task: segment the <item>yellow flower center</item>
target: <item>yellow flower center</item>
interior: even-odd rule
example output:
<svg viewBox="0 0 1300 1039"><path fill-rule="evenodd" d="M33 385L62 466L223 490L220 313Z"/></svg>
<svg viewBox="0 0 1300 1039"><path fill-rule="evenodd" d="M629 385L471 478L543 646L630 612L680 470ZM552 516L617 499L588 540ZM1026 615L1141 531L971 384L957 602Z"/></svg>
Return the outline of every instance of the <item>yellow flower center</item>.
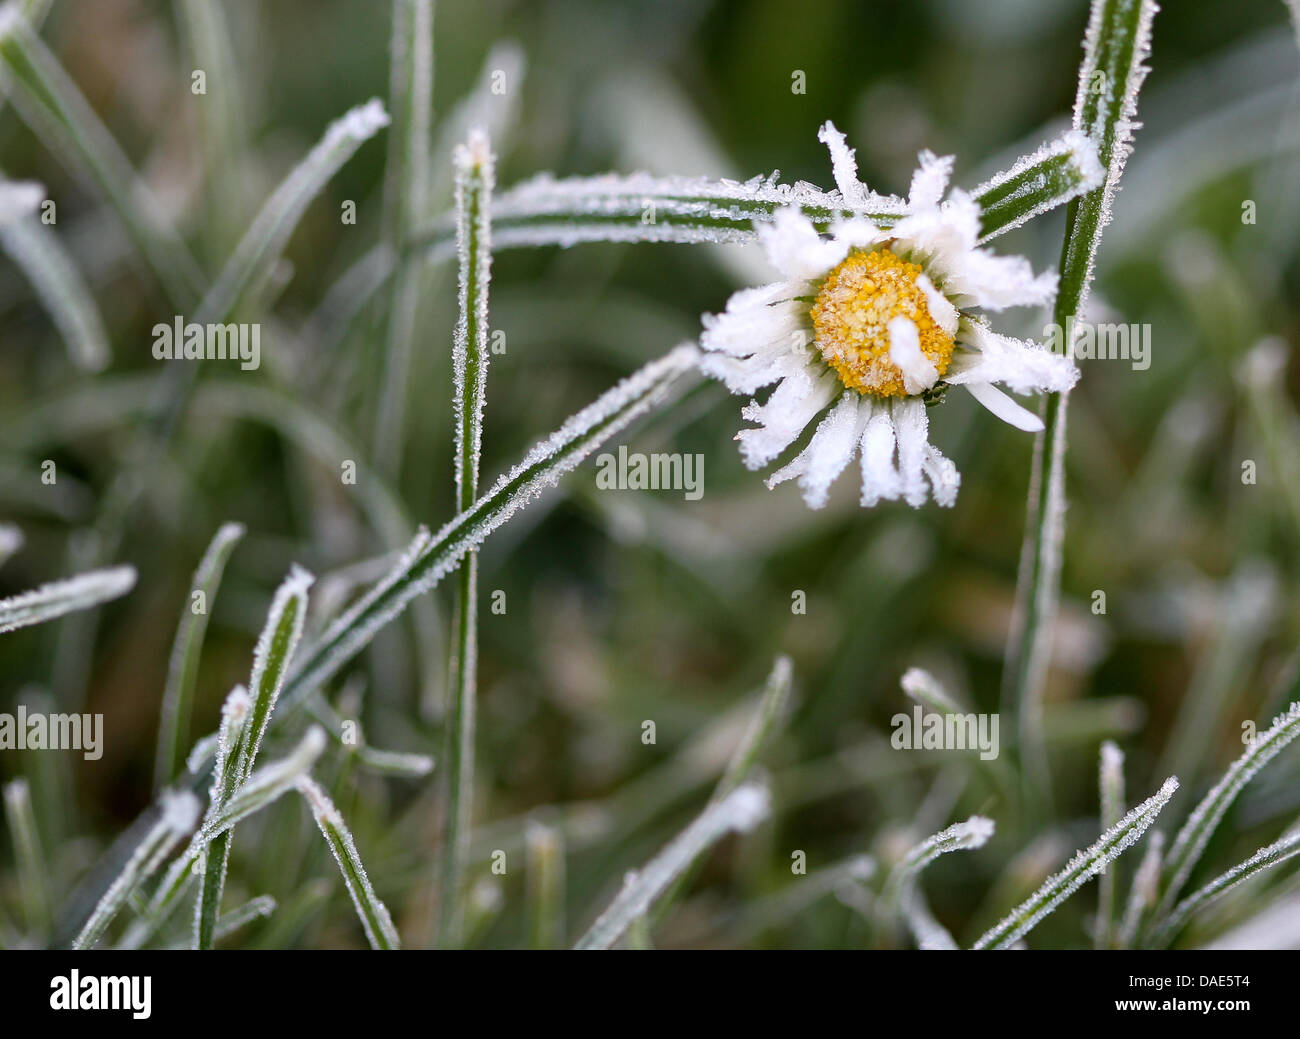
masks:
<svg viewBox="0 0 1300 1039"><path fill-rule="evenodd" d="M923 269L898 257L886 247L872 252L854 251L827 275L810 311L815 333L815 345L846 386L879 397L906 396L902 371L891 361L888 325L895 317L907 317L917 325L921 350L943 376L950 362L955 341L931 317L925 292L916 282Z"/></svg>

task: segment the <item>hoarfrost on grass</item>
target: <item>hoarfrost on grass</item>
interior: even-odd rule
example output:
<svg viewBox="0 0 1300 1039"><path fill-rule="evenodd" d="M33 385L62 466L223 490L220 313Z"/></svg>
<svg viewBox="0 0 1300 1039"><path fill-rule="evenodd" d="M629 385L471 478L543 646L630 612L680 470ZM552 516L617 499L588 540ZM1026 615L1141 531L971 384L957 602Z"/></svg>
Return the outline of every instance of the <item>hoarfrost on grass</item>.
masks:
<svg viewBox="0 0 1300 1039"><path fill-rule="evenodd" d="M48 621L72 612L87 609L122 596L133 588L138 574L133 566L123 565L84 573L69 579L48 583L30 591L0 600L0 634Z"/></svg>
<svg viewBox="0 0 1300 1039"><path fill-rule="evenodd" d="M1093 876L1099 873L1142 835L1150 826L1178 788L1178 780L1171 776L1156 793L1134 808L1118 823L1107 831L1088 849L1077 852L1065 869L1049 878L1036 892L999 923L984 934L973 946L977 949L1007 949L1021 938Z"/></svg>

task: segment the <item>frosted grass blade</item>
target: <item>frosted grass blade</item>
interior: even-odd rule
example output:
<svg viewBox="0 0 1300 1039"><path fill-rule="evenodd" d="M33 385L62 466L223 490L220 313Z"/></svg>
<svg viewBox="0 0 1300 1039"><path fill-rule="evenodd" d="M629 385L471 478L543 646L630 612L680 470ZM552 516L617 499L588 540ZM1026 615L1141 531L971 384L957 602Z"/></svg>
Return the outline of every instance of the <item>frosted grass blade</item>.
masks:
<svg viewBox="0 0 1300 1039"><path fill-rule="evenodd" d="M1103 832L1117 824L1123 814L1125 797L1124 755L1117 745L1107 740L1101 747L1099 773L1099 787L1101 811L1101 828ZM1109 868L1102 871L1099 880L1099 904L1095 935L1096 948L1108 948L1112 943L1115 920L1116 902L1116 890L1115 871Z"/></svg>
<svg viewBox="0 0 1300 1039"><path fill-rule="evenodd" d="M400 939L385 905L376 895L358 855L352 835L333 803L321 788L311 778L301 777L297 784L338 864L370 945L375 949L400 949Z"/></svg>
<svg viewBox="0 0 1300 1039"><path fill-rule="evenodd" d="M379 100L374 100L353 108L328 126L321 140L279 184L252 222L199 307L195 321L201 324L223 322L238 310L242 302L266 282L309 203L320 193L324 186L361 146L389 122L388 116Z"/></svg>
<svg viewBox="0 0 1300 1039"><path fill-rule="evenodd" d="M1146 832L1179 786L1177 778L1169 777L1157 793L1134 808L1087 849L1076 854L1064 870L1052 876L1028 899L982 936L974 945L975 949L1006 949L1012 946L1093 876L1099 873Z"/></svg>
<svg viewBox="0 0 1300 1039"><path fill-rule="evenodd" d="M239 822L270 804L294 787L299 778L308 775L325 749L328 737L320 726L312 726L292 752L253 773L210 820L204 822L201 833L203 839L211 840L232 828Z"/></svg>
<svg viewBox="0 0 1300 1039"><path fill-rule="evenodd" d="M1178 833L1164 862L1161 899L1158 917L1162 917L1169 912L1218 825L1245 785L1286 746L1300 734L1300 701L1295 701L1285 714L1276 718L1268 730L1257 734L1244 753L1230 766L1221 779L1201 800Z"/></svg>
<svg viewBox="0 0 1300 1039"><path fill-rule="evenodd" d="M36 295L55 324L74 364L86 371L98 371L107 366L111 355L102 319L88 287L56 235L33 218L5 224L0 220L0 246L31 283Z"/></svg>
<svg viewBox="0 0 1300 1039"><path fill-rule="evenodd" d="M274 897L262 895L222 915L218 921L216 929L216 940L221 940L255 920L270 916L278 908Z"/></svg>
<svg viewBox="0 0 1300 1039"><path fill-rule="evenodd" d="M118 566L105 569L90 571L68 579L46 584L36 589L0 600L0 634L24 627L45 622L73 612L87 609L122 596L133 588L138 574L133 566Z"/></svg>
<svg viewBox="0 0 1300 1039"><path fill-rule="evenodd" d="M462 558L544 490L555 485L560 476L574 469L585 457L638 418L667 401L688 374L694 372L699 351L688 343L647 365L570 418L554 434L538 444L469 508L432 536L426 531L416 536L396 568L327 629L320 639L305 651L289 677L283 695L285 711L299 703L373 639L375 632L398 616L413 599L433 587L459 564Z"/></svg>
<svg viewBox="0 0 1300 1039"><path fill-rule="evenodd" d="M1167 945L1191 916L1236 886L1250 879L1262 871L1284 862L1300 853L1300 830L1286 835L1273 844L1260 849L1250 858L1213 880L1178 904L1155 933L1151 943L1159 948Z"/></svg>
<svg viewBox="0 0 1300 1039"><path fill-rule="evenodd" d="M1084 312L1101 234L1110 219L1111 203L1132 144L1138 93L1146 73L1156 0L1093 0L1076 94L1073 129L1092 140L1104 175L1101 184L1068 203L1058 291L1053 320L1058 328L1069 328ZM1009 637L1003 689L1004 709L1018 720L1024 795L1031 814L1040 814L1050 799L1050 778L1042 732L1042 697L1059 595L1065 508L1066 394L1053 393L1044 396L1042 416L1045 429L1036 436L1024 543L1020 560L1015 613Z"/></svg>
<svg viewBox="0 0 1300 1039"><path fill-rule="evenodd" d="M0 9L0 89L9 96L24 121L63 162L86 173L117 213L133 243L174 305L186 310L198 296L203 276L173 228L160 215L166 209L149 196L124 153L64 69L36 35L19 8L11 4Z"/></svg>
<svg viewBox="0 0 1300 1039"><path fill-rule="evenodd" d="M1011 168L998 174L974 190L973 194L980 205L985 240L1019 227L1030 220L1100 186L1105 175L1095 145L1084 132L1072 129L1016 162Z"/></svg>
<svg viewBox="0 0 1300 1039"><path fill-rule="evenodd" d="M154 786L158 791L175 777L182 763L182 749L189 730L191 705L209 614L217 593L226 563L235 546L245 533L245 528L239 523L225 523L217 532L204 554L193 576L189 601L182 613L171 651L161 713L159 736L155 759Z"/></svg>
<svg viewBox="0 0 1300 1039"><path fill-rule="evenodd" d="M453 377L455 485L459 511L469 510L477 499L485 392L490 355L488 346L489 292L491 266L491 202L495 168L488 139L481 131L472 131L466 145L457 148L453 160L455 171L459 273L458 316L452 351ZM463 936L462 880L467 857L472 810L476 700L477 643L477 552L471 548L459 569L454 612L446 750L447 811L443 837L443 867L440 904L440 942L445 946L459 946Z"/></svg>
<svg viewBox="0 0 1300 1039"><path fill-rule="evenodd" d="M713 243L757 241L753 222L769 220L777 209L795 205L823 232L839 219L864 218L886 229L903 217L903 200L878 194L868 198L866 206L848 206L838 192L825 192L806 182L782 185L776 173L742 182L684 177L657 177L639 173L558 179L544 173L501 194L492 212L497 249L603 241ZM1097 187L1100 169L1095 149L1078 134L1068 134L1028 156L975 191L975 199L984 211L980 232L986 240ZM452 242L452 220L444 215L429 229L415 236L415 244L431 248L433 257L449 255Z"/></svg>
<svg viewBox="0 0 1300 1039"><path fill-rule="evenodd" d="M1118 948L1129 949L1133 947L1145 915L1154 909L1159 895L1160 868L1165 846L1165 839L1163 831L1153 830L1142 859L1133 879L1116 943Z"/></svg>
<svg viewBox="0 0 1300 1039"><path fill-rule="evenodd" d="M24 917L29 928L39 934L48 934L51 924L50 905L46 889L46 871L31 800L30 788L25 778L17 778L3 788L4 813L14 847L14 859L17 866Z"/></svg>
<svg viewBox="0 0 1300 1039"><path fill-rule="evenodd" d="M608 949L621 937L636 918L645 914L668 885L704 851L730 831L747 832L765 818L770 812L770 795L765 787L757 783L748 783L737 788L720 801L714 802L642 869L628 878L619 894L574 947L579 950Z"/></svg>
<svg viewBox="0 0 1300 1039"><path fill-rule="evenodd" d="M945 931L934 921L916 889L917 879L926 867L941 855L955 851L979 849L992 837L995 827L992 819L973 815L967 820L949 827L931 836L908 851L892 870L886 883L882 900L884 910L888 915L900 914L908 924L920 948L947 947L953 942Z"/></svg>
<svg viewBox="0 0 1300 1039"><path fill-rule="evenodd" d="M900 679L900 686L907 695L927 709L937 714L963 714L964 710L943 688L937 679L928 672L920 668L913 667L908 669Z"/></svg>
<svg viewBox="0 0 1300 1039"><path fill-rule="evenodd" d="M162 814L134 850L122 870L109 886L73 942L74 949L90 949L97 943L111 921L133 891L152 874L180 840L194 827L200 812L200 802L192 793L167 791L162 796Z"/></svg>
<svg viewBox="0 0 1300 1039"><path fill-rule="evenodd" d="M403 250L406 231L422 217L428 181L434 62L433 30L434 14L432 0L392 0L389 107L394 121L389 134L385 173L382 242L396 259L396 272L392 282L373 448L377 466L390 477L400 472L407 387L423 266Z"/></svg>
<svg viewBox="0 0 1300 1039"><path fill-rule="evenodd" d="M206 259L217 263L236 245L231 235L247 220L247 186L242 163L247 144L247 131L241 92L242 77L234 55L225 12L218 0L181 0L176 6L179 26L192 69L205 72L205 92L196 108L198 142L203 157Z"/></svg>

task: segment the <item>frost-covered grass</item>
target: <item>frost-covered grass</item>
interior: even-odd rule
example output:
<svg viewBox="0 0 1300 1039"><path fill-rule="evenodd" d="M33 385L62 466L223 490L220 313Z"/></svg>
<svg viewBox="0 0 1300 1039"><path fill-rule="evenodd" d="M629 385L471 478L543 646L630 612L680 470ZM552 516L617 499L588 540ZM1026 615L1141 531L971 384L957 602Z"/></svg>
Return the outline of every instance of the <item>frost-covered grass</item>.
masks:
<svg viewBox="0 0 1300 1039"><path fill-rule="evenodd" d="M1297 133L1279 132L1300 58L1285 5L1243 3L1260 28L1189 50L1197 15L1144 0L1081 0L1035 20L1011 5L921 3L891 26L862 25L864 4L828 3L840 19L791 37L756 28L749 4L692 22L674 5L596 5L509 17L422 0L328 5L304 56L297 26L271 8L182 0L141 20L114 4L6 3L0 15L0 713L103 712L104 757L1 746L0 947L851 947L951 949L1191 947L1246 929L1300 946L1295 910L1300 714L1300 615L1293 600L1300 477L1289 449L1299 429L1282 338L1295 324ZM1150 324L1152 364L1083 360L1075 389L1045 395L1039 421L984 382L971 393L1024 432L991 426L931 379L910 421L863 439L863 479L944 482L944 508L861 503L844 469L873 418L794 390L745 410L809 459L786 465L818 508L746 471L733 445L736 404L700 375L702 336L736 291L771 283L762 243L813 269L846 227L921 244L950 171L944 223L972 205L969 242L910 245L936 299L984 277L1057 288L1052 305L991 314L1006 336L1043 341L1045 321ZM151 328L174 319L260 326L262 366L153 359ZM705 492L604 490L591 471L621 450L701 457ZM897 713L949 726L1000 710L998 755L891 744ZM844 57L853 26L896 57L887 73ZM931 428L953 457L947 470L916 445ZM801 435L810 401L845 419ZM889 355L912 381L920 350Z"/></svg>

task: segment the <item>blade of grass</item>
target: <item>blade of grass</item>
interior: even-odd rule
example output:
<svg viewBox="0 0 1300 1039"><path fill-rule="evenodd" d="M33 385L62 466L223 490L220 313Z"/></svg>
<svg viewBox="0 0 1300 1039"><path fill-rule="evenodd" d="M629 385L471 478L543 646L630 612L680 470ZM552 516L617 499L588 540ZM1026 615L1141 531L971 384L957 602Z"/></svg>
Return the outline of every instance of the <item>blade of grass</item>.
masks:
<svg viewBox="0 0 1300 1039"><path fill-rule="evenodd" d="M558 949L563 947L565 932L565 844L563 830L535 820L529 823L525 830L527 915L530 947L534 949Z"/></svg>
<svg viewBox="0 0 1300 1039"><path fill-rule="evenodd" d="M167 210L148 194L122 150L54 56L46 48L18 8L8 4L0 10L0 87L10 98L24 121L63 162L87 174L115 211L142 257L174 305L185 311L197 298L203 281L201 272L173 228L160 215Z"/></svg>
<svg viewBox="0 0 1300 1039"><path fill-rule="evenodd" d="M579 950L609 949L623 935L636 918L645 914L668 885L704 851L730 831L749 831L770 813L770 796L764 786L753 782L740 786L720 801L712 803L684 830L641 870L629 877L618 895L574 947Z"/></svg>
<svg viewBox="0 0 1300 1039"><path fill-rule="evenodd" d="M1146 832L1179 786L1177 778L1169 777L1157 793L1134 808L1087 849L1077 853L1064 870L1053 875L1031 896L979 939L972 948L978 949L1006 949L1011 947L1093 876L1099 873Z"/></svg>
<svg viewBox="0 0 1300 1039"><path fill-rule="evenodd" d="M321 139L277 187L252 222L199 307L195 320L199 324L223 322L239 310L241 303L265 284L307 207L339 169L372 137L390 121L379 99L373 100L353 108L329 125Z"/></svg>
<svg viewBox="0 0 1300 1039"><path fill-rule="evenodd" d="M274 897L262 895L222 915L218 921L215 938L220 941L255 920L271 916L278 907Z"/></svg>
<svg viewBox="0 0 1300 1039"><path fill-rule="evenodd" d="M904 215L902 200L878 195L864 208L847 207L837 192L824 192L804 182L788 185L779 183L775 174L740 182L699 178L608 175L557 180L547 174L531 179L502 194L492 212L497 249L600 241L650 241L683 243L756 241L754 222L768 220L779 207L796 206L823 232L840 219L863 217L887 229ZM975 199L984 211L981 229L983 238L990 238L1093 189L1100 182L1097 152L1076 133L1071 133L1038 150L976 190ZM429 228L415 234L412 245L429 249L433 258L449 254L453 238L453 220L443 215Z"/></svg>
<svg viewBox="0 0 1300 1039"><path fill-rule="evenodd" d="M393 479L399 474L402 454L406 396L423 266L401 249L407 228L414 226L423 214L428 178L434 61L433 31L434 11L431 0L393 0L390 57L390 87L389 106L393 116L385 174L382 240L398 259L391 289L373 446L376 467Z"/></svg>
<svg viewBox="0 0 1300 1039"><path fill-rule="evenodd" d="M1276 718L1270 728L1258 734L1245 751L1228 769L1220 780L1198 804L1180 830L1164 863L1162 882L1162 896L1156 916L1157 925L1169 912L1218 825L1245 785L1288 744L1300 735L1300 700L1292 703L1288 712Z"/></svg>
<svg viewBox="0 0 1300 1039"><path fill-rule="evenodd" d="M283 693L284 711L294 707L368 643L376 631L401 614L412 599L437 585L465 556L518 511L613 436L659 405L665 404L695 368L698 352L693 345L683 345L639 370L566 421L559 430L533 448L520 463L499 478L493 487L431 537L427 531L417 536L395 569L329 627L317 642L304 651L290 675Z"/></svg>
<svg viewBox="0 0 1300 1039"><path fill-rule="evenodd" d="M1143 857L1133 879L1116 943L1118 948L1129 949L1133 947L1145 915L1155 908L1159 892L1160 871L1165 843L1164 832L1155 829L1151 834Z"/></svg>
<svg viewBox="0 0 1300 1039"><path fill-rule="evenodd" d="M494 174L490 144L483 133L471 132L467 145L457 149L455 156L459 267L458 317L452 354L455 422L455 484L459 511L471 509L478 495L483 413L489 361L488 301L491 264L491 232L490 213ZM468 851L472 809L476 697L477 631L477 552L470 549L459 570L454 612L445 757L447 790L440 896L440 943L451 948L461 943L463 926L462 885Z"/></svg>
<svg viewBox="0 0 1300 1039"><path fill-rule="evenodd" d="M133 851L121 871L109 886L73 942L74 949L90 949L99 941L108 925L130 895L154 872L175 846L196 825L201 807L198 798L187 792L165 791L162 797L162 813Z"/></svg>
<svg viewBox="0 0 1300 1039"><path fill-rule="evenodd" d="M1086 134L1096 147L1097 158L1106 173L1100 185L1068 203L1058 291L1053 320L1058 328L1070 328L1083 315L1102 231L1109 221L1111 203L1131 147L1138 93L1147 71L1144 61L1150 50L1151 27L1157 6L1154 0L1093 0L1075 102L1074 130ZM1036 435L1024 542L1020 562L1015 613L1009 637L1003 689L1004 711L1018 719L1023 796L1031 817L1040 816L1051 802L1050 779L1042 732L1042 699L1059 596L1065 505L1065 469L1067 394L1045 394L1042 415L1045 430Z"/></svg>
<svg viewBox="0 0 1300 1039"><path fill-rule="evenodd" d="M1099 786L1101 813L1101 828L1104 832L1117 824L1123 814L1125 798L1124 755L1117 745L1107 740L1101 747L1099 771ZM1095 946L1100 949L1109 948L1113 941L1116 905L1116 891L1115 870L1108 868L1102 871L1099 880L1099 903L1095 935Z"/></svg>
<svg viewBox="0 0 1300 1039"><path fill-rule="evenodd" d="M1191 916L1233 888L1265 870L1284 862L1300 853L1300 830L1286 835L1273 844L1260 849L1251 857L1213 880L1180 902L1168 916L1153 936L1151 944L1157 947L1164 947L1170 943Z"/></svg>
<svg viewBox="0 0 1300 1039"><path fill-rule="evenodd" d="M90 571L65 580L49 583L30 591L0 600L0 634L48 621L72 612L88 609L124 595L134 587L137 575L134 566L118 566L106 569Z"/></svg>
<svg viewBox="0 0 1300 1039"><path fill-rule="evenodd" d="M155 792L169 784L183 765L182 746L187 742L193 693L210 610L215 599L226 563L235 546L245 533L245 528L239 523L226 523L219 529L204 554L193 577L188 608L183 610L172 647L162 706L154 776Z"/></svg>
<svg viewBox="0 0 1300 1039"><path fill-rule="evenodd" d="M232 715L239 715L224 742L203 830L211 830L234 797L246 787L283 684L288 666L301 635L307 610L307 591L313 579L309 573L295 566L276 592L255 651L249 685L250 699L243 719L242 700L232 708ZM194 948L209 949L213 947L232 834L227 828L216 834L200 852L204 857L204 869L195 922Z"/></svg>
<svg viewBox="0 0 1300 1039"><path fill-rule="evenodd" d="M939 856L954 851L978 849L988 842L994 832L993 820L979 816L972 816L967 820L940 831L910 849L890 872L881 900L882 910L886 919L902 918L912 931L920 947L925 948L931 943L942 944L943 940L939 932L946 933L930 916L924 903L915 890L919 874Z"/></svg>
<svg viewBox="0 0 1300 1039"><path fill-rule="evenodd" d="M46 872L28 784L25 779L19 778L6 785L3 791L5 816L13 843L24 916L28 928L39 935L48 935L51 926L50 905L46 888Z"/></svg>
<svg viewBox="0 0 1300 1039"><path fill-rule="evenodd" d="M371 947L375 949L400 949L400 939L385 905L376 895L359 857L352 835L334 804L320 787L308 777L298 779L297 786L310 808L317 824L337 862Z"/></svg>

